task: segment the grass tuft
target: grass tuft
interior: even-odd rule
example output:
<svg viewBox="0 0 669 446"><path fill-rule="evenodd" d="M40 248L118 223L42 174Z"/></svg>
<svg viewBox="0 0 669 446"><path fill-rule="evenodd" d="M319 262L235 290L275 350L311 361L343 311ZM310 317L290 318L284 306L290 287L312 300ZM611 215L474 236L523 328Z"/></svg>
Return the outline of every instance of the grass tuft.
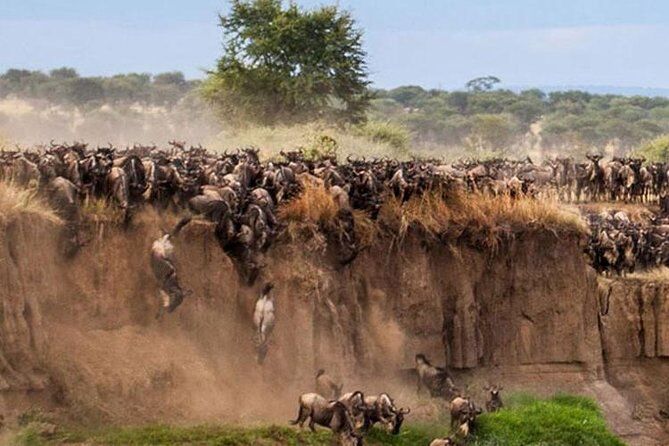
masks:
<svg viewBox="0 0 669 446"><path fill-rule="evenodd" d="M7 181L0 181L0 220L4 221L8 221L21 216L34 216L39 217L54 223L59 223L60 219L58 217L39 196L35 189L22 187Z"/></svg>
<svg viewBox="0 0 669 446"><path fill-rule="evenodd" d="M660 283L669 282L669 269L665 266L660 266L660 267L633 273L626 276L629 279L633 279L640 280L645 282Z"/></svg>

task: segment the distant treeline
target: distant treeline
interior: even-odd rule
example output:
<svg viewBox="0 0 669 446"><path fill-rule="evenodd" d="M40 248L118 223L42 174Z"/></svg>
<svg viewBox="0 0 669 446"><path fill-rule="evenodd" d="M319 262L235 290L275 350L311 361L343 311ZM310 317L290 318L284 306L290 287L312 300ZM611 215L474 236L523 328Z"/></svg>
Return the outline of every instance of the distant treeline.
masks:
<svg viewBox="0 0 669 446"><path fill-rule="evenodd" d="M669 131L669 99L660 97L598 95L580 91L553 92L548 94L536 89L517 93L507 90L474 91L457 91L428 90L415 86L406 86L388 90L377 90L372 112L373 116L401 124L410 130L416 140L456 146L465 146L498 152L518 145L521 139L527 144L539 144L545 149L582 151L603 148L609 144L621 152L634 148L643 142Z"/></svg>
<svg viewBox="0 0 669 446"><path fill-rule="evenodd" d="M54 103L71 104L80 106L122 102L137 102L145 104L173 104L186 96L200 81L186 80L184 74L177 71L158 74L139 73L121 74L108 77L81 77L74 68L64 67L52 70L48 73L21 69L10 69L0 76L0 98L14 96L25 99L44 99Z"/></svg>
<svg viewBox="0 0 669 446"><path fill-rule="evenodd" d="M508 90L457 91L427 90L417 86L404 86L389 90L375 89L368 115L370 120L390 127L390 131L407 132L414 146L438 149L445 147L464 148L476 155L509 155L524 153L533 148L578 154L590 150L601 150L606 146L622 153L658 136L669 133L669 99L660 97L601 95L578 91L553 92L548 94L534 88L518 93ZM153 105L172 105L189 96L194 96L200 81L186 79L182 72L171 72L154 75L143 73L122 74L109 77L82 77L73 68L60 68L48 72L10 69L0 76L0 98L44 99L54 103L81 106L97 106L107 103L137 103Z"/></svg>

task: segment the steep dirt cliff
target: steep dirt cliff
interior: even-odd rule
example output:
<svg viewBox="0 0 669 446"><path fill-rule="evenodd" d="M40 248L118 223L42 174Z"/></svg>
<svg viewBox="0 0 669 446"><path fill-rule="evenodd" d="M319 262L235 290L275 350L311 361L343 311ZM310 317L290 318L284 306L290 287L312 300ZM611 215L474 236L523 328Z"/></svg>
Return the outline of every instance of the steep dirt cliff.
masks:
<svg viewBox="0 0 669 446"><path fill-rule="evenodd" d="M314 371L322 366L343 379L349 388L357 385L371 392L391 389L397 399L419 406L413 385L402 378L417 352L425 353L436 362L446 362L475 395L483 382L502 382L506 388L550 393L558 390L583 392L599 399L614 429L634 444L652 444L664 438L658 412L669 405L667 386L669 361L668 285L629 280L599 283L582 256L578 237L537 230L521 231L503 241L495 252L479 250L464 242L430 243L410 235L400 242L382 237L347 267L338 266L329 253L306 249L311 243L277 242L268 253L265 270L253 289L240 285L232 262L219 248L209 224L193 223L176 240L177 266L183 286L193 292L176 312L156 321L157 287L149 267L149 246L170 223L147 211L125 231L102 223L90 228L94 238L73 260L60 258L56 241L59 227L33 218L17 218L2 226L0 250L0 411L11 415L37 403L79 421L141 422L146 421L267 420L285 422L292 414L297 393L311 390ZM258 289L266 279L276 282L278 320L266 364L259 368L253 356L251 314Z"/></svg>

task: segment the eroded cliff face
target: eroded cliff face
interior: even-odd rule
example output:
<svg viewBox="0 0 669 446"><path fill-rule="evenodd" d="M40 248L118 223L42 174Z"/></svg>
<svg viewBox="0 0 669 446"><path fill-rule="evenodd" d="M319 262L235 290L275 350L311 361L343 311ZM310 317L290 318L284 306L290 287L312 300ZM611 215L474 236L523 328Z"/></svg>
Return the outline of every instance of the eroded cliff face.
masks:
<svg viewBox="0 0 669 446"><path fill-rule="evenodd" d="M123 422L228 420L235 423L255 419L284 422L292 414L297 393L312 390L314 370L321 367L344 379L348 389L357 386L371 392L391 390L396 398L418 406L413 385L402 378L402 371L412 367L414 354L421 352L454 368L458 378L478 390L480 382L499 381L507 388L551 392L559 390L584 392L600 399L618 431L632 441L658 441L663 435L655 418L667 396L652 393L659 372L668 378L666 358L669 347L666 294L668 285L647 285L630 281L607 283L598 288L597 279L586 265L577 237L529 230L503 241L495 252L482 251L463 243L427 243L412 235L401 241L382 238L347 267L340 267L327 252L307 251L308 243L280 241L269 251L263 273L253 289L240 285L232 262L219 248L209 224L193 223L176 240L177 266L182 285L193 292L176 312L156 321L157 287L149 267L149 245L170 222L146 212L126 231L100 224L91 228L93 239L74 259L64 260L57 253L56 226L24 218L5 224L0 244L0 302L0 411L11 414L37 402L79 421L98 420ZM265 366L256 366L253 352L251 314L259 288L266 279L276 282L277 324ZM654 404L637 413L644 397ZM645 386L641 396L634 393L639 385ZM646 424L638 424L633 417L649 420Z"/></svg>

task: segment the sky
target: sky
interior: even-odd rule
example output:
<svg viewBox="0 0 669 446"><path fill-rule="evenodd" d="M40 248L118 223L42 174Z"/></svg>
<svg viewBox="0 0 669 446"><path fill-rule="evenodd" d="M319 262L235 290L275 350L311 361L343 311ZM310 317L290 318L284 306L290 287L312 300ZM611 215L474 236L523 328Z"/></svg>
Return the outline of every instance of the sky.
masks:
<svg viewBox="0 0 669 446"><path fill-rule="evenodd" d="M629 87L669 88L669 0L338 0L337 4L351 11L364 31L371 78L375 87L389 88L401 85L420 85L427 88L460 88L471 78L493 74L510 86L570 86L599 85ZM62 66L73 66L83 75L107 75L124 72L157 72L181 70L190 78L202 77L207 69L212 68L221 52L222 38L216 14L226 11L227 2L222 0L0 0L0 72L12 67L47 70ZM297 0L298 4L309 8L332 2L320 0Z"/></svg>

